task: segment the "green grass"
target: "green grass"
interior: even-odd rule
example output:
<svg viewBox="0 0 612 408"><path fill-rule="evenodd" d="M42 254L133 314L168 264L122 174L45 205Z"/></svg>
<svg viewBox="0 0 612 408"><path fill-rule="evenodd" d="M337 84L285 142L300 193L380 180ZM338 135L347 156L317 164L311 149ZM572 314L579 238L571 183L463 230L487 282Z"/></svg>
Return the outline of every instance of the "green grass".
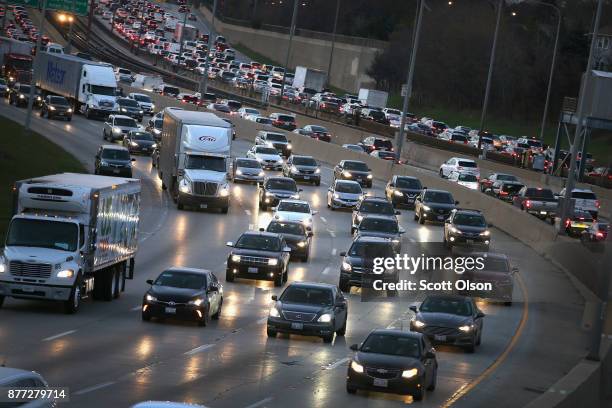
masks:
<svg viewBox="0 0 612 408"><path fill-rule="evenodd" d="M6 118L0 118L0 129L2 129L2 137L0 137L0 245L4 244L4 236L12 211L12 188L15 181L28 178L63 172L78 172L85 173L86 171L76 158L66 152L60 147L38 134L34 133L24 137L23 126Z"/></svg>

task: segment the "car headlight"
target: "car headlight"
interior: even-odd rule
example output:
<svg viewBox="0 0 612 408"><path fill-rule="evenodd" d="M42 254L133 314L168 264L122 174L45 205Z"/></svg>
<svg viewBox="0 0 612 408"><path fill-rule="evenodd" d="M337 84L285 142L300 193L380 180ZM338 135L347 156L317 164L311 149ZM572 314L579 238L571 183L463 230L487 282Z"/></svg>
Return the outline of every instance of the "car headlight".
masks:
<svg viewBox="0 0 612 408"><path fill-rule="evenodd" d="M151 106L151 110L155 110L155 106L153 103Z"/></svg>
<svg viewBox="0 0 612 408"><path fill-rule="evenodd" d="M222 188L219 194L221 197L225 197L229 196L229 189L227 185L225 185L224 188Z"/></svg>
<svg viewBox="0 0 612 408"><path fill-rule="evenodd" d="M242 175L243 174L241 170L239 169L236 170L236 175Z"/></svg>
<svg viewBox="0 0 612 408"><path fill-rule="evenodd" d="M291 194L290 198L295 199L299 199L299 194L297 193L292 195Z"/></svg>
<svg viewBox="0 0 612 408"><path fill-rule="evenodd" d="M140 110L139 113L142 114L145 112L142 110Z"/></svg>
<svg viewBox="0 0 612 408"><path fill-rule="evenodd" d="M291 144L287 144L287 149L291 150L292 149L292 145Z"/></svg>
<svg viewBox="0 0 612 408"><path fill-rule="evenodd" d="M72 113L72 108L68 108L67 111L68 113Z"/></svg>
<svg viewBox="0 0 612 408"><path fill-rule="evenodd" d="M157 301L157 298L149 294L146 295L146 300L149 302L153 302Z"/></svg>
<svg viewBox="0 0 612 408"><path fill-rule="evenodd" d="M465 325L458 327L459 330L466 333L471 331L473 327L474 326L468 325Z"/></svg>
<svg viewBox="0 0 612 408"><path fill-rule="evenodd" d="M426 210L426 212L431 210L431 208L429 206L425 205L423 205L422 208L425 212Z"/></svg>
<svg viewBox="0 0 612 408"><path fill-rule="evenodd" d="M123 112L127 112L127 109L125 108L120 108L120 111Z"/></svg>
<svg viewBox="0 0 612 408"><path fill-rule="evenodd" d="M6 262L4 258L2 257L0 257L0 273L2 273L6 272Z"/></svg>
<svg viewBox="0 0 612 408"><path fill-rule="evenodd" d="M307 243L306 241L301 241L297 243L297 246L301 248L305 247Z"/></svg>
<svg viewBox="0 0 612 408"><path fill-rule="evenodd" d="M270 308L269 315L271 317L280 317L280 314L278 310L275 306L273 306Z"/></svg>
<svg viewBox="0 0 612 408"><path fill-rule="evenodd" d="M200 306L204 301L202 298L199 298L192 300L188 302L188 304L196 306Z"/></svg>
<svg viewBox="0 0 612 408"><path fill-rule="evenodd" d="M267 141L265 145L268 147L273 147L273 143L271 141Z"/></svg>
<svg viewBox="0 0 612 408"><path fill-rule="evenodd" d="M413 324L416 328L421 328L425 326L425 323L421 321L417 320L415 320L414 319Z"/></svg>
<svg viewBox="0 0 612 408"><path fill-rule="evenodd" d="M323 323L327 323L331 322L332 318L332 315L329 313L324 313L319 317L317 321Z"/></svg>
<svg viewBox="0 0 612 408"><path fill-rule="evenodd" d="M372 174L368 174L367 177L367 179L372 179L373 178Z"/></svg>
<svg viewBox="0 0 612 408"><path fill-rule="evenodd" d="M37 101L40 101L41 99L40 95L39 97L38 95L36 98Z"/></svg>
<svg viewBox="0 0 612 408"><path fill-rule="evenodd" d="M182 179L179 184L179 191L183 193L190 193L191 191L191 184L188 180L184 179Z"/></svg>
<svg viewBox="0 0 612 408"><path fill-rule="evenodd" d="M351 173L347 171L343 171L343 176L348 178L352 177Z"/></svg>
<svg viewBox="0 0 612 408"><path fill-rule="evenodd" d="M120 128L118 127L113 127L112 130L112 132L116 133L120 133L122 132Z"/></svg>
<svg viewBox="0 0 612 408"><path fill-rule="evenodd" d="M66 269L58 272L57 275L58 278L70 278L74 276L74 271L71 269Z"/></svg>
<svg viewBox="0 0 612 408"><path fill-rule="evenodd" d="M53 106L49 106L49 110L54 111L57 109Z"/></svg>
<svg viewBox="0 0 612 408"><path fill-rule="evenodd" d="M362 215L358 215L357 217L357 221L360 222L362 221L364 217Z"/></svg>
<svg viewBox="0 0 612 408"><path fill-rule="evenodd" d="M486 230L482 232L478 235L483 236L488 236L490 235L490 231L488 230Z"/></svg>
<svg viewBox="0 0 612 408"><path fill-rule="evenodd" d="M290 170L292 173L296 173L299 172L299 171L296 166L292 166Z"/></svg>
<svg viewBox="0 0 612 408"><path fill-rule="evenodd" d="M20 94L19 97L20 99L24 99L25 97L25 95L24 94Z"/></svg>
<svg viewBox="0 0 612 408"><path fill-rule="evenodd" d="M268 258L268 265L270 266L274 266L278 265L278 259L274 258L270 258L269 260Z"/></svg>
<svg viewBox="0 0 612 408"><path fill-rule="evenodd" d="M241 256L239 255L232 255L231 260L233 261L231 262L239 263L241 259Z"/></svg>
<svg viewBox="0 0 612 408"><path fill-rule="evenodd" d="M450 227L450 231L455 234L462 234L462 232L461 231L454 227Z"/></svg>
<svg viewBox="0 0 612 408"><path fill-rule="evenodd" d="M340 197L341 196L337 193L334 193L333 196L334 199L339 199Z"/></svg>
<svg viewBox="0 0 612 408"><path fill-rule="evenodd" d="M343 261L342 264L342 270L348 272L352 270L352 268L351 264L345 261Z"/></svg>
<svg viewBox="0 0 612 408"><path fill-rule="evenodd" d="M133 141L130 141L130 145L133 147L137 147L138 145L138 143Z"/></svg>
<svg viewBox="0 0 612 408"><path fill-rule="evenodd" d="M150 147L153 149L157 148L157 144L155 143Z"/></svg>
<svg viewBox="0 0 612 408"><path fill-rule="evenodd" d="M403 193L401 191L397 190L395 190L394 193L394 195L399 197L403 196Z"/></svg>
<svg viewBox="0 0 612 408"><path fill-rule="evenodd" d="M161 134L161 130L156 128L154 128L153 131L154 134L157 135Z"/></svg>
<svg viewBox="0 0 612 408"><path fill-rule="evenodd" d="M320 168L317 168L315 171L316 174L319 174L321 172Z"/></svg>
<svg viewBox="0 0 612 408"><path fill-rule="evenodd" d="M265 195L269 197L275 196L274 195L274 193L270 192L266 192Z"/></svg>
<svg viewBox="0 0 612 408"><path fill-rule="evenodd" d="M262 162L264 160L260 157L256 157L256 159L258 162Z"/></svg>
<svg viewBox="0 0 612 408"><path fill-rule="evenodd" d="M415 368L408 370L404 370L402 373L402 378L407 378L405 379L411 378L417 375L418 373L418 369L416 368Z"/></svg>
<svg viewBox="0 0 612 408"><path fill-rule="evenodd" d="M262 169L258 174L259 177L264 177L265 175L265 173Z"/></svg>
<svg viewBox="0 0 612 408"><path fill-rule="evenodd" d="M364 371L364 367L360 364L355 361L352 361L350 366L353 371L357 373L363 373Z"/></svg>

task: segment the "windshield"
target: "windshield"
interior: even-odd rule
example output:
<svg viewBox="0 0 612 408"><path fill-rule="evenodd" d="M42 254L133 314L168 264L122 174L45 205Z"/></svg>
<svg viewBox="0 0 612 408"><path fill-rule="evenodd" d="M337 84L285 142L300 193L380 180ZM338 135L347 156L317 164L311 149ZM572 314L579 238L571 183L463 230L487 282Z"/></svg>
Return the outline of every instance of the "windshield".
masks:
<svg viewBox="0 0 612 408"><path fill-rule="evenodd" d="M394 148L392 142L388 140L376 139L375 138L374 145L374 146L378 147L382 147L390 149Z"/></svg>
<svg viewBox="0 0 612 408"><path fill-rule="evenodd" d="M228 101L227 104L230 108L238 110L242 105L240 102L234 101Z"/></svg>
<svg viewBox="0 0 612 408"><path fill-rule="evenodd" d="M255 152L261 154L278 155L278 151L274 148L269 147L265 147L261 146L263 147L256 147L256 148Z"/></svg>
<svg viewBox="0 0 612 408"><path fill-rule="evenodd" d="M365 217L359 225L359 231L371 231L391 233L398 233L398 224L394 220L386 219L381 219L369 217Z"/></svg>
<svg viewBox="0 0 612 408"><path fill-rule="evenodd" d="M459 174L458 177L458 181L469 182L477 182L478 180L476 176L471 174Z"/></svg>
<svg viewBox="0 0 612 408"><path fill-rule="evenodd" d="M457 225L475 227L486 227L486 223L484 219L485 218L478 214L467 214L457 213L453 219L453 223Z"/></svg>
<svg viewBox="0 0 612 408"><path fill-rule="evenodd" d="M392 204L386 201L363 201L359 209L360 212L374 213L379 214L390 215L394 215L395 213L394 209Z"/></svg>
<svg viewBox="0 0 612 408"><path fill-rule="evenodd" d="M285 201L281 201L278 206L277 209L279 211L291 212L304 213L310 213L310 208L308 204L306 203L289 202Z"/></svg>
<svg viewBox="0 0 612 408"><path fill-rule="evenodd" d="M335 187L335 191L338 192L354 194L361 194L362 192L361 186L357 183L344 183L338 182Z"/></svg>
<svg viewBox="0 0 612 408"><path fill-rule="evenodd" d="M333 306L333 293L330 289L306 287L293 285L289 287L285 290L280 298L281 301L285 303L292 303L316 305L327 306Z"/></svg>
<svg viewBox="0 0 612 408"><path fill-rule="evenodd" d="M418 190L422 189L422 185L418 179L408 178L398 178L396 181L395 187L402 188L410 189L414 189Z"/></svg>
<svg viewBox="0 0 612 408"><path fill-rule="evenodd" d="M284 190L293 191L293 192L297 191L297 186L293 180L285 180L273 179L268 181L266 184L266 188L272 190Z"/></svg>
<svg viewBox="0 0 612 408"><path fill-rule="evenodd" d="M30 86L28 85L20 85L19 88L19 92L25 94L29 94L30 90Z"/></svg>
<svg viewBox="0 0 612 408"><path fill-rule="evenodd" d="M154 127L157 129L162 129L163 125L163 120L161 119L156 119L154 123Z"/></svg>
<svg viewBox="0 0 612 408"><path fill-rule="evenodd" d="M441 313L464 316L470 316L472 313L472 305L467 301L462 299L431 297L427 297L420 307L420 312Z"/></svg>
<svg viewBox="0 0 612 408"><path fill-rule="evenodd" d="M384 334L372 333L364 342L360 349L361 352L383 354L397 356L418 358L420 354L419 340L416 338L391 334Z"/></svg>
<svg viewBox="0 0 612 408"><path fill-rule="evenodd" d="M362 257L369 259L373 259L377 257L393 257L394 255L392 244L389 242L370 242L354 241L349 251L349 256Z"/></svg>
<svg viewBox="0 0 612 408"><path fill-rule="evenodd" d="M267 140L274 141L283 142L287 142L287 138L282 134L272 133L268 133L267 136Z"/></svg>
<svg viewBox="0 0 612 408"><path fill-rule="evenodd" d="M130 155L127 149L104 149L101 154L101 158L111 160L126 160L124 161L130 160Z"/></svg>
<svg viewBox="0 0 612 408"><path fill-rule="evenodd" d="M173 87L165 86L163 90L165 92L163 93L177 94L181 91L176 87Z"/></svg>
<svg viewBox="0 0 612 408"><path fill-rule="evenodd" d="M197 155L187 155L186 158L185 168L188 169L203 170L207 170L219 172L225 172L226 170L225 159L221 157L199 156Z"/></svg>
<svg viewBox="0 0 612 408"><path fill-rule="evenodd" d="M572 198L583 199L592 200L596 200L596 196L594 193L590 192L583 192L573 191L572 194Z"/></svg>
<svg viewBox="0 0 612 408"><path fill-rule="evenodd" d="M518 181L518 180L514 175L498 174L496 179L498 180L507 181Z"/></svg>
<svg viewBox="0 0 612 408"><path fill-rule="evenodd" d="M447 192L443 192L427 191L424 196L424 200L425 202L429 202L445 204L454 204L454 202L453 198L451 194Z"/></svg>
<svg viewBox="0 0 612 408"><path fill-rule="evenodd" d="M151 103L151 99L150 97L146 95L142 95L136 94L137 95L133 95L133 96L135 100L140 102Z"/></svg>
<svg viewBox="0 0 612 408"><path fill-rule="evenodd" d="M204 274L189 273L176 271L165 271L158 277L154 283L154 285L186 289L201 289L206 287L206 278Z"/></svg>
<svg viewBox="0 0 612 408"><path fill-rule="evenodd" d="M362 162L352 161L346 161L344 164L344 169L346 170L350 170L361 171L365 172L369 171L367 166L366 164Z"/></svg>
<svg viewBox="0 0 612 408"><path fill-rule="evenodd" d="M147 141L152 141L154 140L151 134L150 134L146 132L135 132L131 133L132 138L136 140Z"/></svg>
<svg viewBox="0 0 612 408"><path fill-rule="evenodd" d="M267 251L281 251L280 244L281 242L279 238L275 236L266 236L251 234L246 234L241 236L235 245L236 248L245 249L249 249Z"/></svg>
<svg viewBox="0 0 612 408"><path fill-rule="evenodd" d="M310 128L312 132L321 133L326 133L327 131L327 129L321 126L310 126Z"/></svg>
<svg viewBox="0 0 612 408"><path fill-rule="evenodd" d="M317 166L317 163L313 158L309 157L294 157L293 162L293 164L297 165L308 166L314 167Z"/></svg>
<svg viewBox="0 0 612 408"><path fill-rule="evenodd" d="M67 100L65 98L56 96L52 96L50 99L50 103L56 105L69 106L69 104Z"/></svg>
<svg viewBox="0 0 612 408"><path fill-rule="evenodd" d="M26 219L17 218L12 221L10 225L6 240L6 246L22 246L46 248L54 249L73 252L77 250L78 244L78 229L76 224L67 222L57 222L44 220Z"/></svg>
<svg viewBox="0 0 612 408"><path fill-rule="evenodd" d="M91 93L96 95L115 96L116 94L116 89L112 87L103 86L95 85L90 85L91 89Z"/></svg>
<svg viewBox="0 0 612 408"><path fill-rule="evenodd" d="M543 189L531 188L527 190L525 196L531 198L540 199L538 198L545 199L554 199L554 196L551 190L547 189Z"/></svg>
<svg viewBox="0 0 612 408"><path fill-rule="evenodd" d="M128 118L115 118L114 125L116 126L133 127L133 128L137 127L136 121L134 119Z"/></svg>
<svg viewBox="0 0 612 408"><path fill-rule="evenodd" d="M295 120L296 119L292 116L286 115L278 115L278 119L279 121L290 122L294 122Z"/></svg>
<svg viewBox="0 0 612 408"><path fill-rule="evenodd" d="M255 160L248 160L242 159L236 161L236 167L251 168L261 168L261 167L260 163Z"/></svg>
<svg viewBox="0 0 612 408"><path fill-rule="evenodd" d="M266 124L270 124L272 123L271 119L267 118L259 117L257 119L256 117L256 122L259 123Z"/></svg>
<svg viewBox="0 0 612 408"><path fill-rule="evenodd" d="M289 234L296 235L305 235L305 226L301 223L285 223L274 221L269 224L267 230L268 232Z"/></svg>
<svg viewBox="0 0 612 408"><path fill-rule="evenodd" d="M124 106L130 107L134 107L138 108L139 107L138 103L134 100L130 99L119 99L118 102L119 105Z"/></svg>
<svg viewBox="0 0 612 408"><path fill-rule="evenodd" d="M458 166L463 167L476 168L477 166L478 165L474 162L470 161L459 161L458 164Z"/></svg>

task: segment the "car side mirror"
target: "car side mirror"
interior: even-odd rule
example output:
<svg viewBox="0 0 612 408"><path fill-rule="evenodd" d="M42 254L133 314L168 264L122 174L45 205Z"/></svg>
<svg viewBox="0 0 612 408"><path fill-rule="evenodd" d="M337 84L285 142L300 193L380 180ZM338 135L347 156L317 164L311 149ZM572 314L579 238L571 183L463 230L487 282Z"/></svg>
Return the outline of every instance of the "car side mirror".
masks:
<svg viewBox="0 0 612 408"><path fill-rule="evenodd" d="M430 359L435 358L436 356L434 352L432 351L427 351L425 354L425 358Z"/></svg>
<svg viewBox="0 0 612 408"><path fill-rule="evenodd" d="M402 228L400 228L398 232L400 233L398 234L404 234L406 231Z"/></svg>
<svg viewBox="0 0 612 408"><path fill-rule="evenodd" d="M481 311L480 310L476 313L476 317L478 318L482 318L485 317L485 314Z"/></svg>
<svg viewBox="0 0 612 408"><path fill-rule="evenodd" d="M154 281L151 279L147 279L146 282L147 284L152 285L153 285Z"/></svg>
<svg viewBox="0 0 612 408"><path fill-rule="evenodd" d="M369 172L373 171L371 169L371 168L368 167L367 170Z"/></svg>
<svg viewBox="0 0 612 408"><path fill-rule="evenodd" d="M346 252L342 251L344 252L340 252L339 255L339 256L344 257L346 256Z"/></svg>
<svg viewBox="0 0 612 408"><path fill-rule="evenodd" d="M318 211L317 210L313 210L312 213L312 215L317 215L318 213Z"/></svg>
<svg viewBox="0 0 612 408"><path fill-rule="evenodd" d="M393 213L395 213L395 215L401 215L401 212L397 210Z"/></svg>
<svg viewBox="0 0 612 408"><path fill-rule="evenodd" d="M357 344L353 344L350 346L350 350L354 351L358 351L359 349L359 345Z"/></svg>
<svg viewBox="0 0 612 408"><path fill-rule="evenodd" d="M136 162L136 159L134 158L129 159L132 161L130 162Z"/></svg>
<svg viewBox="0 0 612 408"><path fill-rule="evenodd" d="M519 268L518 267L514 267L511 269L511 273L514 274L518 273L519 272Z"/></svg>
<svg viewBox="0 0 612 408"><path fill-rule="evenodd" d="M299 188L301 189L298 189L298 192L303 192L303 189Z"/></svg>
<svg viewBox="0 0 612 408"><path fill-rule="evenodd" d="M278 296L276 295L272 295L271 298L273 301L277 301L278 300Z"/></svg>
<svg viewBox="0 0 612 408"><path fill-rule="evenodd" d="M260 232L264 232L265 230L265 228L261 227L259 229Z"/></svg>
<svg viewBox="0 0 612 408"><path fill-rule="evenodd" d="M328 191L332 192L334 190L332 189L334 188L330 187L329 186Z"/></svg>
<svg viewBox="0 0 612 408"><path fill-rule="evenodd" d="M416 305L413 305L409 306L409 309L414 312L417 313L418 311L418 309Z"/></svg>
<svg viewBox="0 0 612 408"><path fill-rule="evenodd" d="M231 241L227 241L229 242L226 242L226 246L231 247L235 246L233 245L235 244Z"/></svg>
<svg viewBox="0 0 612 408"><path fill-rule="evenodd" d="M459 201L455 201L455 205L459 205Z"/></svg>
<svg viewBox="0 0 612 408"><path fill-rule="evenodd" d="M314 235L312 230L308 230L310 231L307 231L307 235L308 237L312 237Z"/></svg>
<svg viewBox="0 0 612 408"><path fill-rule="evenodd" d="M291 252L291 248L287 246L283 248L283 252Z"/></svg>
<svg viewBox="0 0 612 408"><path fill-rule="evenodd" d="M494 227L493 223L489 223L487 224L489 228L492 227Z"/></svg>

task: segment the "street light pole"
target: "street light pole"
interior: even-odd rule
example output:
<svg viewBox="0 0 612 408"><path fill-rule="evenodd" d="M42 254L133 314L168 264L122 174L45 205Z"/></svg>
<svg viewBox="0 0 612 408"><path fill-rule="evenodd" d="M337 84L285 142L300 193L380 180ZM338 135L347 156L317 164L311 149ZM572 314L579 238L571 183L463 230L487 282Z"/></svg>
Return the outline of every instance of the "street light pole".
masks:
<svg viewBox="0 0 612 408"><path fill-rule="evenodd" d="M202 98L207 91L208 83L208 76L209 66L211 47L212 37L213 39L215 17L217 8L218 0L214 0L211 21L211 25L209 29L209 33L205 63L204 73L199 85L200 98Z"/></svg>
<svg viewBox="0 0 612 408"><path fill-rule="evenodd" d="M289 61L292 48L292 43L295 32L296 27L296 23L298 11L298 0L294 0L294 5L291 24L290 31L290 35L288 47L284 69L282 80L280 97L279 102L281 105L284 94L285 82L286 78L286 74L288 70Z"/></svg>
<svg viewBox="0 0 612 408"><path fill-rule="evenodd" d="M76 0L72 0L72 14L68 16L68 19L70 26L69 25L68 41L66 49L66 53L69 54L71 53L72 37L75 14Z"/></svg>
<svg viewBox="0 0 612 408"><path fill-rule="evenodd" d="M414 32L413 45L410 57L409 67L406 85L406 93L404 96L401 116L400 121L400 126L398 134L398 139L396 142L397 147L396 162L400 162L405 134L406 117L409 106L409 101L412 91L414 72L420 36L422 18L425 4L425 0L418 0L419 3Z"/></svg>
<svg viewBox="0 0 612 408"><path fill-rule="evenodd" d="M602 6L603 0L598 0L598 4L594 24L587 65L579 96L579 100L576 114L577 122L570 154L571 161L567 179L560 220L558 228L560 233L564 233L563 222L570 213L570 209L572 193L575 186L576 176L575 174L576 170L578 150L582 147L582 139L585 102L585 94L589 84L592 74L593 60L596 42L598 35L600 22L602 11Z"/></svg>
<svg viewBox="0 0 612 408"><path fill-rule="evenodd" d="M333 55L335 46L337 30L337 26L338 22L341 0L336 0L336 9L332 35L331 48L328 67L327 74L327 87L329 88L331 81L331 75L333 59Z"/></svg>
<svg viewBox="0 0 612 408"><path fill-rule="evenodd" d="M183 23L179 40L180 44L179 51L179 56L177 62L176 68L174 69L178 70L179 67L180 69L180 64L183 57L182 58L183 51L184 41L183 41L186 23L187 21L187 15L189 14L185 10L184 15Z"/></svg>
<svg viewBox="0 0 612 408"><path fill-rule="evenodd" d="M44 17L46 13L47 4L47 0L42 0L42 6L40 23L38 29L38 35L36 43L36 53L34 61L33 71L32 76L30 83L30 89L28 103L24 128L26 134L30 131L32 113L35 91L35 79L37 74L39 70L39 57L41 53L41 48L42 38L44 31L44 23L46 19Z"/></svg>
<svg viewBox="0 0 612 408"><path fill-rule="evenodd" d="M489 66L484 98L479 128L478 136L478 150L482 149L482 133L484 129L487 110L488 106L490 91L492 77L493 73L495 58L498 36L502 13L504 4L504 0L499 0L496 22L492 47Z"/></svg>

